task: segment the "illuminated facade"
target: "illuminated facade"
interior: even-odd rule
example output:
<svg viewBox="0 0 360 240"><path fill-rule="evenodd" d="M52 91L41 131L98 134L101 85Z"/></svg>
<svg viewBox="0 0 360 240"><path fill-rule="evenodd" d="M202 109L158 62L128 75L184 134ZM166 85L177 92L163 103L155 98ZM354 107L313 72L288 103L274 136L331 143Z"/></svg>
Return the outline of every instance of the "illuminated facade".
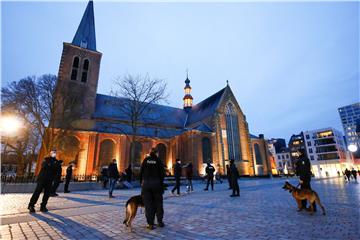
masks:
<svg viewBox="0 0 360 240"><path fill-rule="evenodd" d="M119 106L128 103L129 99L125 98L117 98L97 93L101 54L96 48L93 2L90 0L72 43L64 43L58 77L58 84L67 86L81 91L85 98L81 108L84 113L83 118L91 121L95 124L79 126L58 148L58 158L63 159L65 167L72 160L76 160L75 174L90 175L99 174L101 168L109 164L112 159L116 159L119 170L123 171L132 162L136 173L139 169L141 162L154 146L158 149L160 157L170 173L177 157L184 163L192 162L195 174L204 174L204 163L211 162L217 171L223 174L225 169L225 165L229 163L229 159L234 158L241 175L268 174L267 156L264 138L250 138L247 121L229 85L202 101L194 105L189 78L185 80L185 92L183 108L177 108L161 105L151 105L153 110L151 116L145 116L139 124L136 142L131 144L130 138L131 134L130 119L119 110ZM49 153L40 152L38 163ZM131 149L134 149L135 155L133 161L129 160ZM256 160L256 168L253 164Z"/></svg>

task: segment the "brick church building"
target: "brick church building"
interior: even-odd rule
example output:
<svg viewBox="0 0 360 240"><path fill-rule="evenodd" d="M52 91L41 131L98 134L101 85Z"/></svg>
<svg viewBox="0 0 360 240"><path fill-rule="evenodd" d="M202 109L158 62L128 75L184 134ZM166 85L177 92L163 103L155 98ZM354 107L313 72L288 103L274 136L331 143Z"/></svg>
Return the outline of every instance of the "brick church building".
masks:
<svg viewBox="0 0 360 240"><path fill-rule="evenodd" d="M225 174L225 166L229 163L229 159L234 159L237 165L241 175L263 175L269 173L270 159L265 139L261 134L257 137L250 134L246 118L228 84L217 92L200 102L194 105L189 78L185 79L185 88L184 105L183 109L161 105L153 105L154 113L158 116L154 119L142 122L137 135L137 141L131 145L128 136L132 134L128 118L121 113L117 107L118 104L125 104L128 99L114 97L97 93L100 65L102 53L97 51L96 44L93 2L89 1L77 31L71 43L63 43L63 50L60 63L57 84L68 85L81 91L85 98L82 107L84 113L83 117L95 123L89 128L78 127L68 138L67 146L61 146L58 150L58 158L64 160L64 168L72 160L76 161L75 175L98 175L102 167L108 165L111 159L117 160L119 170L123 172L130 162L130 148L135 147L134 167L136 172L141 162L153 146L158 149L160 157L170 173L177 157L184 163L192 162L195 174L204 174L204 164L210 161L220 174ZM44 158L48 153L40 152L38 163Z"/></svg>

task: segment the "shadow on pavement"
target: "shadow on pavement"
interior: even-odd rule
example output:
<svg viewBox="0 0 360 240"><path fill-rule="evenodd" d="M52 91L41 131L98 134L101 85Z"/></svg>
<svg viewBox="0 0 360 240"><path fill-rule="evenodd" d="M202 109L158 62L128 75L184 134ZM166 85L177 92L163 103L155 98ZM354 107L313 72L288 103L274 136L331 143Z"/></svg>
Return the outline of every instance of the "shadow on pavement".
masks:
<svg viewBox="0 0 360 240"><path fill-rule="evenodd" d="M42 214L34 214L33 216L45 222L49 225L58 230L61 231L62 234L70 239L84 239L86 236L80 234L79 232L83 232L90 233L98 238L103 239L109 239L110 237L100 231L96 229L82 224L65 217L61 216L60 215L48 212L46 215ZM90 237L91 239L91 236L87 236Z"/></svg>
<svg viewBox="0 0 360 240"><path fill-rule="evenodd" d="M63 197L63 198L68 200L77 202L82 203L94 205L112 205L114 206L119 205L119 202L108 202L111 201L107 199L103 201L91 200L90 199L74 197L66 196L67 197ZM112 198L112 200L119 200L124 201L128 199L130 197L124 196L122 197L116 196L116 198ZM120 203L122 203L121 201Z"/></svg>

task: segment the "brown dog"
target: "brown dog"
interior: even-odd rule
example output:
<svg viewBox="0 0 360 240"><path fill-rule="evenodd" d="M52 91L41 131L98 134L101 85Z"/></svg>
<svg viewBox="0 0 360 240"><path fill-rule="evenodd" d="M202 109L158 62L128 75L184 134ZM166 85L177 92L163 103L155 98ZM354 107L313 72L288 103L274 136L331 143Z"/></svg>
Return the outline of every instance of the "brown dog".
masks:
<svg viewBox="0 0 360 240"><path fill-rule="evenodd" d="M313 207L313 203L316 202L321 208L323 212L323 215L325 215L325 210L323 206L320 201L320 199L318 195L315 191L307 189L302 189L302 190L295 187L288 182L286 181L283 187L284 190L288 190L292 195L296 201L298 205L298 211L301 211L302 208L301 201L302 200L306 199L310 204L310 214L313 214L314 210Z"/></svg>
<svg viewBox="0 0 360 240"><path fill-rule="evenodd" d="M137 195L132 197L127 201L125 206L126 216L123 222L126 226L130 228L130 231L132 231L132 222L136 215L138 207L144 207L144 204L141 195Z"/></svg>

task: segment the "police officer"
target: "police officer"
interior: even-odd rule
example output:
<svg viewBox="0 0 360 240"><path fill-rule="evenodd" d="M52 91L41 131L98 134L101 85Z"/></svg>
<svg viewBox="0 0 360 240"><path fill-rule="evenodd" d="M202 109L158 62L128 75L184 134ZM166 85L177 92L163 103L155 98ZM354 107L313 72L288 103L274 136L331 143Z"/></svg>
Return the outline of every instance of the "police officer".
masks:
<svg viewBox="0 0 360 240"><path fill-rule="evenodd" d="M174 194L174 191L177 190L177 194L179 197L180 193L180 181L182 168L181 167L181 163L180 159L176 159L176 163L174 167L175 186L174 187L171 191L172 194Z"/></svg>
<svg viewBox="0 0 360 240"><path fill-rule="evenodd" d="M164 167L160 159L158 158L156 149L153 148L148 156L143 160L140 170L140 177L141 193L145 207L145 211L147 222L147 228L151 230L155 229L154 222L155 214L156 214L159 227L164 227L163 218L164 211L163 208L163 193L164 171Z"/></svg>
<svg viewBox="0 0 360 240"><path fill-rule="evenodd" d="M69 189L68 191L70 181L71 181L73 169L72 170L73 164L73 162L70 162L69 165L66 170L65 184L64 189L64 193L70 193Z"/></svg>
<svg viewBox="0 0 360 240"><path fill-rule="evenodd" d="M37 179L37 185L28 205L28 209L30 213L34 213L35 211L35 205L39 197L41 192L44 190L44 192L40 209L40 211L45 212L49 211L46 207L48 200L50 196L52 185L53 180L54 180L56 159L56 150L52 150L49 157L46 157L42 163L40 172Z"/></svg>
<svg viewBox="0 0 360 240"><path fill-rule="evenodd" d="M299 176L300 182L300 188L303 189L310 189L311 191L311 186L310 184L312 172L311 174L311 167L310 162L306 155L305 154L305 150L302 148L298 150L298 159L295 165L296 175ZM302 205L302 209L306 209L307 201L306 199L301 201ZM316 206L314 202L313 207L314 207L314 211L316 211Z"/></svg>
<svg viewBox="0 0 360 240"><path fill-rule="evenodd" d="M234 159L231 159L230 162L230 173L232 190L232 195L229 196L233 197L240 196L240 192L239 188L238 181L239 174L237 169L234 163Z"/></svg>
<svg viewBox="0 0 360 240"><path fill-rule="evenodd" d="M211 183L211 189L214 190L214 180L213 182L215 169L210 163L207 163L207 167L206 167L205 171L207 175L207 185L205 189L203 190L207 191L210 183Z"/></svg>
<svg viewBox="0 0 360 240"><path fill-rule="evenodd" d="M60 184L61 180L62 170L62 166L63 160L57 160L55 163L55 173L54 180L52 186L52 188L50 196L53 197L58 196L58 194L56 192L57 189Z"/></svg>

